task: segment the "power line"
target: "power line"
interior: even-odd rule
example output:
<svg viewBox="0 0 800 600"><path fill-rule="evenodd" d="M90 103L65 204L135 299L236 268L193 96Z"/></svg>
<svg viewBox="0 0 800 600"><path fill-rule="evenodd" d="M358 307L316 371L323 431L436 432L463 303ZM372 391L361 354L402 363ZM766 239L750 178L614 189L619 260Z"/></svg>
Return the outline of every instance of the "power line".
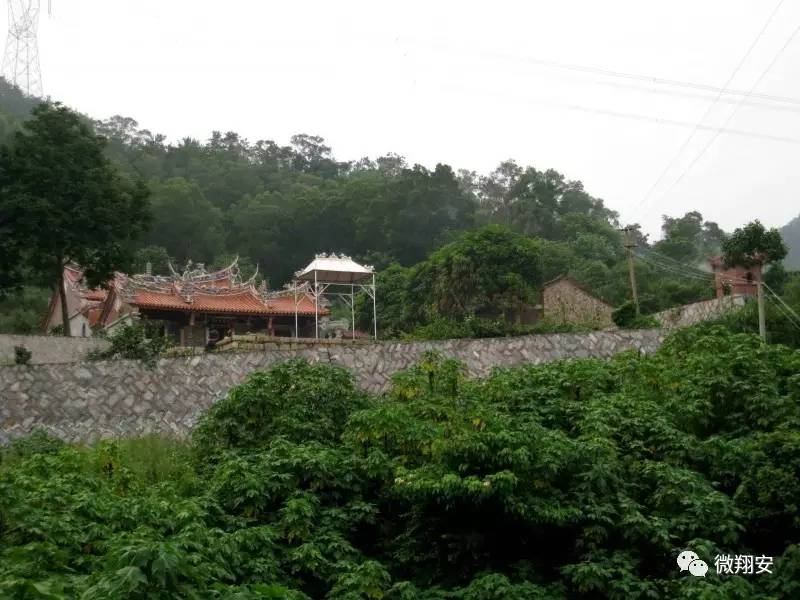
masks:
<svg viewBox="0 0 800 600"><path fill-rule="evenodd" d="M699 274L691 266L681 263L663 255L659 255L674 262L678 266L673 266L664 261L659 261L634 252L635 256L646 263L654 267L658 268L675 275L696 281L701 281L705 283L709 283L716 278L714 274L700 272ZM800 329L800 316L777 294L765 283L765 282L761 281L765 289L766 288L771 297L772 302L781 313L791 324ZM748 284L752 285L754 282L746 279L726 276L725 280L733 283ZM687 270L681 270L679 266L683 268Z"/></svg>
<svg viewBox="0 0 800 600"><path fill-rule="evenodd" d="M706 278L713 277L713 274L680 262L675 259L666 256L648 248L641 248L645 253L646 257L653 261L661 263L668 267L675 269L679 269L683 272L688 272Z"/></svg>
<svg viewBox="0 0 800 600"><path fill-rule="evenodd" d="M673 258L658 252L650 248L641 248L653 258L668 262L682 269L687 269L704 276L713 276L713 274L706 271L679 261Z"/></svg>
<svg viewBox="0 0 800 600"><path fill-rule="evenodd" d="M669 195L674 188L682 181L685 176L705 154L721 133L725 132L729 124L742 106L742 101L740 101L728 117L721 128L715 133L673 183L661 197L662 199ZM800 24L793 31L785 43L776 54L771 61L751 87L749 91L753 91L759 85L800 31ZM746 95L743 100L747 98Z"/></svg>
<svg viewBox="0 0 800 600"><path fill-rule="evenodd" d="M794 320L790 314L784 310L782 306L774 300L772 296L778 298L774 293L766 297L771 300L773 304L786 319L793 325L800 330L800 323Z"/></svg>
<svg viewBox="0 0 800 600"><path fill-rule="evenodd" d="M602 81L597 80L590 82L595 84L613 88L628 89L638 92L668 96L672 97L705 100L709 99L708 93L704 92L695 92L661 89L632 84L610 81ZM751 99L743 101L745 106L759 108L768 110L792 112L796 113L800 111L800 98L797 102L787 103L780 103L761 101ZM724 93L717 103L729 104L733 105L740 101L738 97L726 97Z"/></svg>
<svg viewBox="0 0 800 600"><path fill-rule="evenodd" d="M729 135L793 144L800 144L800 138L752 131L726 128L726 129L703 125L697 126L696 122L692 122L656 117L642 114L594 107L563 102L520 96L515 97L526 103L560 109L564 109L602 115L663 125L693 128L697 127L703 131L713 132L718 135L722 133ZM442 88L462 93L477 94L492 97L501 97L506 100L512 95L508 93L492 93L484 91L478 91L467 86L455 85L447 85Z"/></svg>
<svg viewBox="0 0 800 600"><path fill-rule="evenodd" d="M669 266L663 263L658 262L638 253L634 253L637 258L652 266L669 272L674 275L707 283L711 283L715 277L710 274L700 275L687 271L683 271L676 267Z"/></svg>
<svg viewBox="0 0 800 600"><path fill-rule="evenodd" d="M658 77L653 75L637 73L631 73L591 66L574 64L497 52L477 51L473 48L454 48L450 45L423 40L413 40L440 50L454 50L461 56L468 54L497 60L519 62L549 68L630 80L646 83L650 85L658 85L690 89L708 93L721 93L728 96L746 96L772 102L800 105L800 98L760 93L749 94L744 90L722 88L706 84Z"/></svg>
<svg viewBox="0 0 800 600"><path fill-rule="evenodd" d="M671 159L634 209L636 212L647 202L651 195L674 165L713 111L725 91L732 82L762 37L767 28L782 5L785 0L779 0L759 32L728 78L726 82L718 92L716 96L678 150Z"/></svg>
<svg viewBox="0 0 800 600"><path fill-rule="evenodd" d="M795 317L799 323L800 321L800 317L789 304L784 301L781 297L764 282L762 282L764 286L772 296L774 296L786 309L788 311Z"/></svg>

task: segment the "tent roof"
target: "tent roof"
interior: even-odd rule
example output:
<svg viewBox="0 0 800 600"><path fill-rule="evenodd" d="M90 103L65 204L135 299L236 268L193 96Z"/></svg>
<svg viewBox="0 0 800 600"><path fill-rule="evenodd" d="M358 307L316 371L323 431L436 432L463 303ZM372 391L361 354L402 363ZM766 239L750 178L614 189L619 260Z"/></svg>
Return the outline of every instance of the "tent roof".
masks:
<svg viewBox="0 0 800 600"><path fill-rule="evenodd" d="M361 265L352 260L349 256L332 254L328 255L323 253L316 255L314 260L305 268L295 273L297 279L305 281L314 281L316 272L317 281L329 283L357 283L374 275L374 267Z"/></svg>

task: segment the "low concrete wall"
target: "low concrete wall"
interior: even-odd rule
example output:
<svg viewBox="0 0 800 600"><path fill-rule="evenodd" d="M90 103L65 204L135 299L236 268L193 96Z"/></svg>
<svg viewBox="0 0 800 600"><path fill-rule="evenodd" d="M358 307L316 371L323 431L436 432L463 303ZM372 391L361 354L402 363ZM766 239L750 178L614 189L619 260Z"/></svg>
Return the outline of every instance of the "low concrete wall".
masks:
<svg viewBox="0 0 800 600"><path fill-rule="evenodd" d="M295 357L342 366L351 371L359 385L368 391L379 392L388 389L393 374L417 362L425 351L433 350L464 362L470 376L485 376L494 368L580 357L606 358L625 350L653 352L660 346L664 335L659 329L571 334L554 334L492 339L418 342L383 342L367 345L317 345L300 348L243 353L225 353L161 359L153 369L135 361L106 361L59 365L37 365L0 367L0 443L42 427L69 441L89 441L102 437L135 435L152 432L188 433L202 412L251 373L268 367L273 363Z"/></svg>
<svg viewBox="0 0 800 600"><path fill-rule="evenodd" d="M89 351L108 347L108 341L96 338L35 335L20 335L0 334L0 365L14 364L14 346L23 346L32 353L29 364L49 364L72 363L85 360Z"/></svg>
<svg viewBox="0 0 800 600"><path fill-rule="evenodd" d="M652 315L660 322L662 329L672 329L693 325L707 320L711 320L744 306L746 300L741 296L726 296L719 299L715 299L679 306Z"/></svg>

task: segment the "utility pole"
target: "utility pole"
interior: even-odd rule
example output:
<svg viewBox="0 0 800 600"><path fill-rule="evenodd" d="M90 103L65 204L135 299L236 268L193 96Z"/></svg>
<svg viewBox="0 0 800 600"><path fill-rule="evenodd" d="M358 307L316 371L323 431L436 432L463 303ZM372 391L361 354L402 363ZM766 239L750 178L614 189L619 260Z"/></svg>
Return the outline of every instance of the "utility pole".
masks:
<svg viewBox="0 0 800 600"><path fill-rule="evenodd" d="M640 316L640 308L638 298L635 270L632 250L636 245L631 236L631 231L634 229L627 225L626 227L621 229L625 234L625 245L628 263L631 289L633 302L634 302L636 315Z"/></svg>
<svg viewBox="0 0 800 600"><path fill-rule="evenodd" d="M760 278L756 283L757 287L758 316L759 328L759 334L762 340L766 341L766 324L765 311L763 287L763 283Z"/></svg>

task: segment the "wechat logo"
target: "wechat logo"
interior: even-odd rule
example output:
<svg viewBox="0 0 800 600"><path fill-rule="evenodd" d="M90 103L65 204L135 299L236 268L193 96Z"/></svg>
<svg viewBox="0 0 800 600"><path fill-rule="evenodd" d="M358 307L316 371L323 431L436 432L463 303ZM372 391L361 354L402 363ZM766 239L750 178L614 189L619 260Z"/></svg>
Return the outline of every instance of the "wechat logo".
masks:
<svg viewBox="0 0 800 600"><path fill-rule="evenodd" d="M708 570L707 564L702 560L700 560L697 554L689 550L685 550L678 555L677 559L677 563L681 571L685 571L687 570L694 576L701 577L705 577Z"/></svg>

